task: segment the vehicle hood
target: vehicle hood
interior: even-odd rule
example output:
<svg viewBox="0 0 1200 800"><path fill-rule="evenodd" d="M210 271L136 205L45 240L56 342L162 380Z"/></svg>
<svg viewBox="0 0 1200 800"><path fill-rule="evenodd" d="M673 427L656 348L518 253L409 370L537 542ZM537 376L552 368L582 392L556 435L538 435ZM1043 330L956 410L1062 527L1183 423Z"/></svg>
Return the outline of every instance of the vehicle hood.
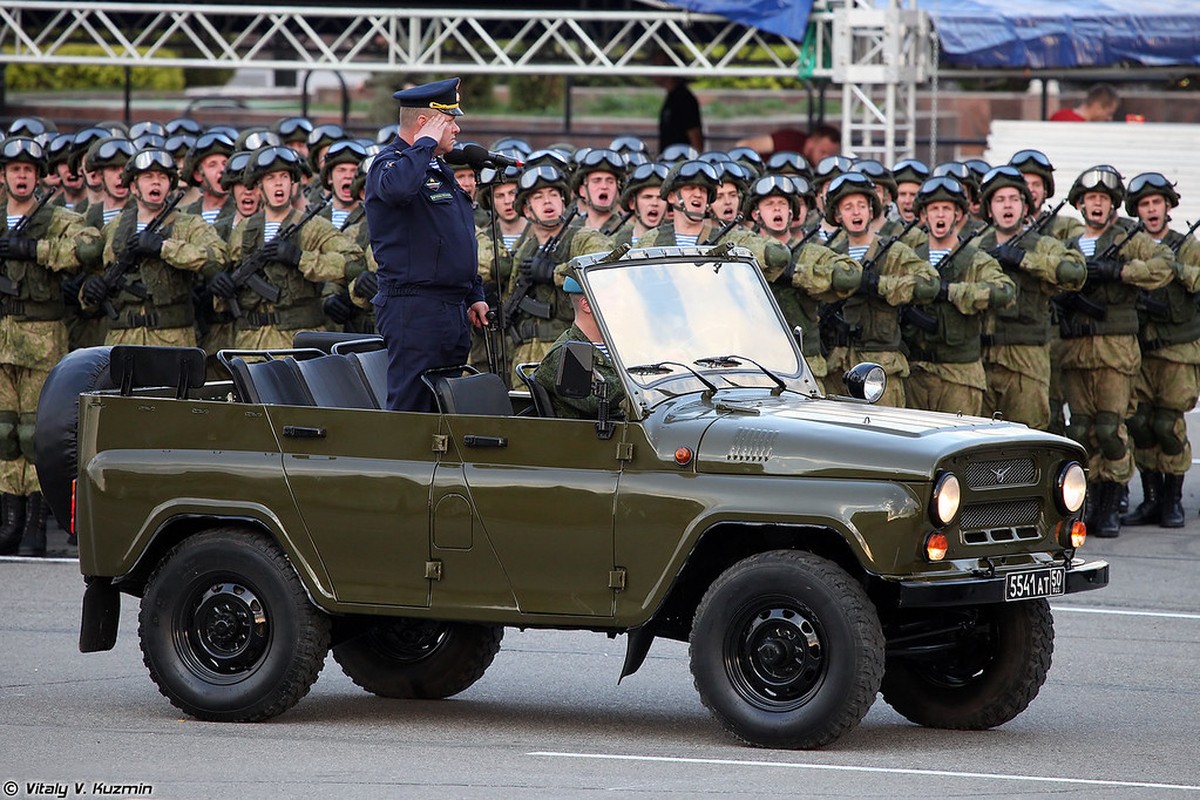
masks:
<svg viewBox="0 0 1200 800"><path fill-rule="evenodd" d="M1060 446L1066 455L1083 459L1083 450L1070 440L1015 423L984 418L869 405L857 401L803 398L792 395L726 397L724 392L713 399L697 397L690 403L676 405L675 414L689 418L695 424L705 417L712 421L704 426L697 451L696 468L699 472L785 474L863 479L871 476L891 480L931 480L940 461L965 450Z"/></svg>

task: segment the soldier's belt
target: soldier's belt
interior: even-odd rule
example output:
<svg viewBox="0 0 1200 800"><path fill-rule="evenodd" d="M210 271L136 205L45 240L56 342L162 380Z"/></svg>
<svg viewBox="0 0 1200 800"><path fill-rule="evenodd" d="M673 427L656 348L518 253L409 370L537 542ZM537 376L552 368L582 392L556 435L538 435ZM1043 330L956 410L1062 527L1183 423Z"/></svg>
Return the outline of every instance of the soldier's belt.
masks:
<svg viewBox="0 0 1200 800"><path fill-rule="evenodd" d="M451 303L457 303L466 301L466 291L459 287L442 287L419 284L404 284L387 281L379 281L379 290L387 296L392 297L409 297L413 296L428 297Z"/></svg>
<svg viewBox="0 0 1200 800"><path fill-rule="evenodd" d="M21 301L5 298L0 301L0 316L24 316L25 312L25 303Z"/></svg>
<svg viewBox="0 0 1200 800"><path fill-rule="evenodd" d="M248 328L257 329L264 327L277 325L279 321L279 316L277 313L251 312L246 312L240 319L239 327L244 329Z"/></svg>
<svg viewBox="0 0 1200 800"><path fill-rule="evenodd" d="M110 322L111 327L117 329L148 328L153 329L162 329L188 327L192 325L194 321L193 311L190 305L181 305L167 306L143 312L127 311L120 313L116 319Z"/></svg>

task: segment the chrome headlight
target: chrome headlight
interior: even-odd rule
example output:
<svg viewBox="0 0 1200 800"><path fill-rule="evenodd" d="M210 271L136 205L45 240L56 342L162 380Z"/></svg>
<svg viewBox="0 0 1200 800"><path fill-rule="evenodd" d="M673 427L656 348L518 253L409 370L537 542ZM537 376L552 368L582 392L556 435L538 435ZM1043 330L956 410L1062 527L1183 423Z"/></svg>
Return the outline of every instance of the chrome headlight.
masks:
<svg viewBox="0 0 1200 800"><path fill-rule="evenodd" d="M875 403L881 398L886 388L886 374L883 368L878 364L863 361L844 373L843 379L850 397L863 400L869 403Z"/></svg>
<svg viewBox="0 0 1200 800"><path fill-rule="evenodd" d="M1055 499L1061 513L1066 514L1074 514L1082 508L1085 498L1087 486L1086 474L1082 466L1077 461L1071 461L1064 464L1057 475Z"/></svg>
<svg viewBox="0 0 1200 800"><path fill-rule="evenodd" d="M959 480L953 473L944 472L937 478L930 503L930 517L934 524L939 527L947 526L954 520L959 510L961 501L961 488Z"/></svg>

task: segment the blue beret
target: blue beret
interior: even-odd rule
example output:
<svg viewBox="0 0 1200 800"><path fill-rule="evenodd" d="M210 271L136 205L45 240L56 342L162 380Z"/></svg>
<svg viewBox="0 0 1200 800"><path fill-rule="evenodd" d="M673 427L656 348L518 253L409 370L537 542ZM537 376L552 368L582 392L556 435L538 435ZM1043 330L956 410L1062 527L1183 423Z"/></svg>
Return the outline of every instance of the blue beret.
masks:
<svg viewBox="0 0 1200 800"><path fill-rule="evenodd" d="M462 116L463 112L460 107L458 90L460 79L456 77L417 86L394 93L394 97L402 107L425 108L436 110L452 116Z"/></svg>
<svg viewBox="0 0 1200 800"><path fill-rule="evenodd" d="M577 280L571 276L565 276L563 286L563 291L569 294L583 294L583 289Z"/></svg>

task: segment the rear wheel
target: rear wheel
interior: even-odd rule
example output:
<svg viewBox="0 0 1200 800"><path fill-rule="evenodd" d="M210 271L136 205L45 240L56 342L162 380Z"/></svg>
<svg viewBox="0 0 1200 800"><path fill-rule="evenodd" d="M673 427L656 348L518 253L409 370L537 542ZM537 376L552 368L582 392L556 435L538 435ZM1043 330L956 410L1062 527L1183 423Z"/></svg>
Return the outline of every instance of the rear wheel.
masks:
<svg viewBox="0 0 1200 800"><path fill-rule="evenodd" d="M883 637L875 609L860 585L836 564L806 552L776 551L755 555L732 566L713 583L698 606L691 636L690 656L695 685L703 702L727 730L750 744L767 747L814 748L828 744L856 727L873 702L883 673L884 653Z"/></svg>
<svg viewBox="0 0 1200 800"><path fill-rule="evenodd" d="M347 676L360 687L381 697L435 699L446 698L462 692L482 677L499 650L504 628L497 626L398 618L376 621L362 634L334 646L332 654Z"/></svg>
<svg viewBox="0 0 1200 800"><path fill-rule="evenodd" d="M882 687L883 699L910 721L930 727L970 730L988 729L1010 721L1026 709L1041 689L1051 664L1054 634L1052 614L1045 599L951 610L903 621L894 631L905 640L903 647L891 647Z"/></svg>
<svg viewBox="0 0 1200 800"><path fill-rule="evenodd" d="M281 714L299 701L316 681L329 648L330 628L329 618L311 603L284 552L269 537L240 529L222 528L188 538L168 553L149 579L139 614L139 634L145 663L154 682L173 705L196 718L215 721L259 721Z"/></svg>

